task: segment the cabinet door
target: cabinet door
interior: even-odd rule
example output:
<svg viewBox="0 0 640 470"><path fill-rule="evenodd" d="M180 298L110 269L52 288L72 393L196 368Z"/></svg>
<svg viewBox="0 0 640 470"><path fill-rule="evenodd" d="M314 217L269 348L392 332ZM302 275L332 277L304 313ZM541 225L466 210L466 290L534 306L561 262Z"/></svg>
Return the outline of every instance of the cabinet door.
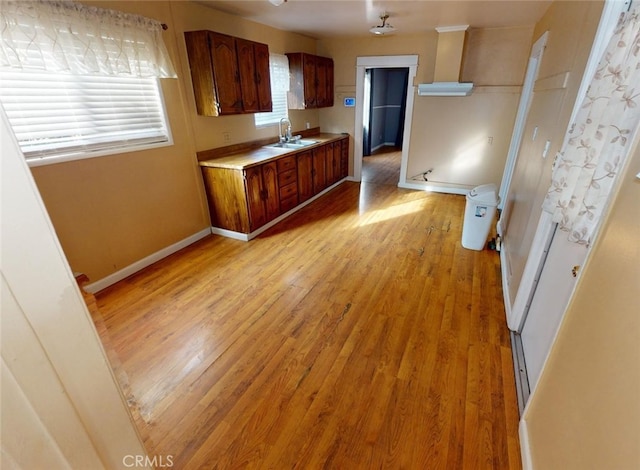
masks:
<svg viewBox="0 0 640 470"><path fill-rule="evenodd" d="M326 63L326 107L330 107L334 106L334 64L333 59L327 58L329 59L325 59Z"/></svg>
<svg viewBox="0 0 640 470"><path fill-rule="evenodd" d="M341 178L346 178L349 173L349 138L341 139L341 162L340 166L341 174Z"/></svg>
<svg viewBox="0 0 640 470"><path fill-rule="evenodd" d="M297 168L298 194L299 202L301 203L307 200L313 196L313 160L311 150L297 154Z"/></svg>
<svg viewBox="0 0 640 470"><path fill-rule="evenodd" d="M209 32L211 59L213 70L217 101L218 114L236 114L242 112L243 107L238 65L236 51L235 38L233 37L213 32Z"/></svg>
<svg viewBox="0 0 640 470"><path fill-rule="evenodd" d="M334 178L332 182L334 183L342 179L341 160L341 141L339 141L334 143L333 154L333 162L332 160L333 168L333 172Z"/></svg>
<svg viewBox="0 0 640 470"><path fill-rule="evenodd" d="M262 179L262 170L259 166L246 169L245 172L245 182L250 226L251 232L264 225L267 221L267 216L265 206L265 194Z"/></svg>
<svg viewBox="0 0 640 470"><path fill-rule="evenodd" d="M327 89L327 78L328 80L327 71L327 59L320 57L316 57L316 90L317 108L326 107L328 102Z"/></svg>
<svg viewBox="0 0 640 470"><path fill-rule="evenodd" d="M255 63L255 77L257 84L259 112L272 112L272 101L270 77L269 56L269 52L268 45L259 43L254 43Z"/></svg>
<svg viewBox="0 0 640 470"><path fill-rule="evenodd" d="M326 163L325 167L326 177L326 185L328 186L334 183L336 176L335 169L335 165L333 156L334 148L334 143L329 143L324 146L326 154Z"/></svg>
<svg viewBox="0 0 640 470"><path fill-rule="evenodd" d="M193 32L185 32L185 40L188 56L196 106L198 115L210 116L214 116L218 115L218 111L215 85L212 73L212 56L210 51L208 31L195 31Z"/></svg>
<svg viewBox="0 0 640 470"><path fill-rule="evenodd" d="M316 77L317 89L317 107L331 107L334 103L334 93L333 89L334 85L334 68L332 59L323 57L316 57L316 71L317 79Z"/></svg>
<svg viewBox="0 0 640 470"><path fill-rule="evenodd" d="M264 198L266 213L266 223L280 215L280 208L279 191L277 165L275 161L262 165L262 172L264 192Z"/></svg>
<svg viewBox="0 0 640 470"><path fill-rule="evenodd" d="M250 229L248 209L246 194L246 178L242 171L223 168L202 167L202 173L211 217L212 225L219 228L244 233L249 233Z"/></svg>
<svg viewBox="0 0 640 470"><path fill-rule="evenodd" d="M313 191L315 195L327 187L326 177L326 146L322 146L316 148L312 150L313 160Z"/></svg>
<svg viewBox="0 0 640 470"><path fill-rule="evenodd" d="M316 56L308 54L303 54L303 75L304 88L305 108L317 108L317 94L316 89L317 85L316 66Z"/></svg>
<svg viewBox="0 0 640 470"><path fill-rule="evenodd" d="M242 98L242 108L244 112L257 112L260 110L259 105L255 63L254 42L237 38L235 40Z"/></svg>

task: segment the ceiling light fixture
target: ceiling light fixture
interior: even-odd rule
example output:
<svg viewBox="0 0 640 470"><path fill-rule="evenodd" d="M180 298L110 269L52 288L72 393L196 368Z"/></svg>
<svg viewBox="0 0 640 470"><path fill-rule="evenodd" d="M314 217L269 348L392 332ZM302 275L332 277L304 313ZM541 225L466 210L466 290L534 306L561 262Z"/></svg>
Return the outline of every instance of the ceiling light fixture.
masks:
<svg viewBox="0 0 640 470"><path fill-rule="evenodd" d="M378 26L373 27L369 30L372 34L379 35L386 35L394 33L397 30L391 25L386 23L389 17L389 16L385 11L380 17L382 24Z"/></svg>
<svg viewBox="0 0 640 470"><path fill-rule="evenodd" d="M279 6L288 1L286 0L269 0L269 2L275 6Z"/></svg>

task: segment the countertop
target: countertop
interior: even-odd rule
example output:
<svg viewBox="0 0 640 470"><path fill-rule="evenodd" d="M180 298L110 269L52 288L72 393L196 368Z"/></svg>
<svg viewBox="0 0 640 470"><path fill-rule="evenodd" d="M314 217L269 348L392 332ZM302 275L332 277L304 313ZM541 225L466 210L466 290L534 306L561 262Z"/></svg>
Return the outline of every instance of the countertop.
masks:
<svg viewBox="0 0 640 470"><path fill-rule="evenodd" d="M216 168L221 168L241 170L267 162L281 157L288 154L292 154L307 151L321 145L348 137L348 134L320 133L312 136L304 137L303 140L313 140L318 143L299 148L293 149L266 146L243 151L230 155L202 161L198 162L200 166Z"/></svg>

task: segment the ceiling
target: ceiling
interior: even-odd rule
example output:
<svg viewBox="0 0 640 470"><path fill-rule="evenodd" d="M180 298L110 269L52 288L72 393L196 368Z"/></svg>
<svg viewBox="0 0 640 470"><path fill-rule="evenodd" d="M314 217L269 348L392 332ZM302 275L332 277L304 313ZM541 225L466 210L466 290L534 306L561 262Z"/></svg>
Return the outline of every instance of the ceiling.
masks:
<svg viewBox="0 0 640 470"><path fill-rule="evenodd" d="M367 0L288 0L280 6L275 6L267 0L202 0L198 2L224 12L238 16L279 29L298 33L318 39L340 36L358 36L369 35L368 31L371 27L381 24L380 16L384 11L389 14L388 23L396 27L398 35L421 33L432 30L438 26L450 26L467 24L472 27L483 28L532 25L540 19L552 1L543 0L499 0L495 1L475 0L390 0L383 1Z"/></svg>

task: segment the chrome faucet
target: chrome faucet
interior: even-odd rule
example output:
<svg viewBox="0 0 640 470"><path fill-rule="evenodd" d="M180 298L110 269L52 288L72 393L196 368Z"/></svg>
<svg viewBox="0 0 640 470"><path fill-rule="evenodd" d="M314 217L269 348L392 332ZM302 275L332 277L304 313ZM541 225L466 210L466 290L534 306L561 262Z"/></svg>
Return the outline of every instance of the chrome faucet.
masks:
<svg viewBox="0 0 640 470"><path fill-rule="evenodd" d="M291 123L288 117L284 117L280 119L279 128L279 139L281 143L287 142L292 139L291 130ZM283 134L283 130L282 127L283 123L287 124L286 130Z"/></svg>

